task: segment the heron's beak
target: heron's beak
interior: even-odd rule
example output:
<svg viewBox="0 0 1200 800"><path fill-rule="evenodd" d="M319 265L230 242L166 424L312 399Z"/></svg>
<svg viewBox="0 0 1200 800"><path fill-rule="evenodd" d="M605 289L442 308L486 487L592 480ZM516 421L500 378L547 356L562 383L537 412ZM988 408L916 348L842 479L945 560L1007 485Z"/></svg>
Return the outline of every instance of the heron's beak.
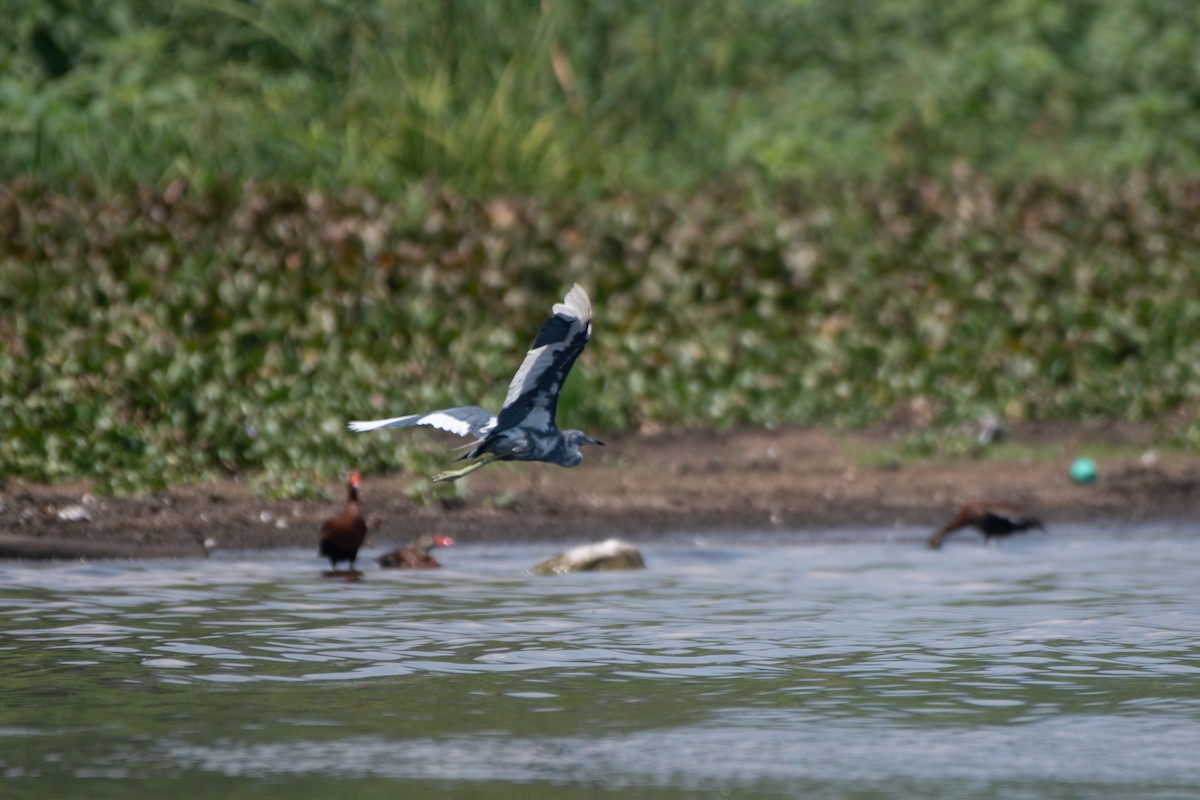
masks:
<svg viewBox="0 0 1200 800"><path fill-rule="evenodd" d="M604 442L588 437L585 443L601 446L605 446Z"/></svg>

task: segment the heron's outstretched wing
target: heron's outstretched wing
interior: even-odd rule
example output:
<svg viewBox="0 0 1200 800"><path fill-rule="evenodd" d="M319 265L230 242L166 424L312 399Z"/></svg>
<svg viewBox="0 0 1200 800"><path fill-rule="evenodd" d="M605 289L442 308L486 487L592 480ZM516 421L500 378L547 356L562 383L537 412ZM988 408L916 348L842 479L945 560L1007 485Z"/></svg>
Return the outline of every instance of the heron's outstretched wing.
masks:
<svg viewBox="0 0 1200 800"><path fill-rule="evenodd" d="M544 322L528 353L512 379L497 424L497 431L520 425L547 430L554 422L558 398L564 381L573 364L588 342L591 334L591 308L588 294L576 283L561 302L552 307L553 315Z"/></svg>
<svg viewBox="0 0 1200 800"><path fill-rule="evenodd" d="M422 414L415 414L385 419L366 421L352 421L347 424L350 431L361 432L387 427L400 427L427 426L450 432L460 436L483 437L495 427L497 418L485 409L475 406L467 406L439 410Z"/></svg>

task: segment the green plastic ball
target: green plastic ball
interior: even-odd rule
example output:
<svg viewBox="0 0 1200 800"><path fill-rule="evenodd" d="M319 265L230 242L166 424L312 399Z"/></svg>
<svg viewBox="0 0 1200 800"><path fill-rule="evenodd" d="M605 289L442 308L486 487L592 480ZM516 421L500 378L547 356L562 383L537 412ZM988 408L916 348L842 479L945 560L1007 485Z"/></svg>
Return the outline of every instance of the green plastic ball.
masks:
<svg viewBox="0 0 1200 800"><path fill-rule="evenodd" d="M1071 478L1075 483L1086 484L1095 482L1097 478L1097 468L1095 462L1089 458L1078 458L1071 464L1069 473Z"/></svg>

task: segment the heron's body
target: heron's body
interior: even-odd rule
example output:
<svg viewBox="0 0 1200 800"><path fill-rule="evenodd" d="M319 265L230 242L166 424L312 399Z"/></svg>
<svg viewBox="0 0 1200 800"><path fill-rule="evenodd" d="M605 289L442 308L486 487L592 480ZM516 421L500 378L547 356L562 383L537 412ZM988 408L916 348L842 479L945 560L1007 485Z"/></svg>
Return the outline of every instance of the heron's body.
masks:
<svg viewBox="0 0 1200 800"><path fill-rule="evenodd" d="M968 527L974 527L983 534L985 547L994 537L1002 537L1035 528L1045 530L1043 523L1035 517L1027 515L1008 505L983 501L972 501L963 505L954 517L930 536L927 543L931 549L939 549L947 536L955 531Z"/></svg>
<svg viewBox="0 0 1200 800"><path fill-rule="evenodd" d="M478 445L462 458L472 458L491 453L500 460L542 461L566 467L576 467L582 460L579 436L580 432L572 430L561 432L555 427L546 432L522 427L514 427L496 433Z"/></svg>
<svg viewBox="0 0 1200 800"><path fill-rule="evenodd" d="M366 537L367 525L361 514L359 497L360 477L358 472L352 472L347 483L347 496L343 510L337 515L325 521L320 530L319 554L329 559L332 569L336 571L337 563L348 560L352 572L358 551Z"/></svg>
<svg viewBox="0 0 1200 800"><path fill-rule="evenodd" d="M481 459L460 470L445 472L433 477L434 481L455 480L496 460L541 461L567 467L577 466L582 460L581 445L602 443L577 430L559 430L556 420L557 402L569 371L591 337L591 312L590 299L582 288L576 284L560 303L555 304L511 382L499 415L494 415L479 406L465 406L378 420L349 422L349 429L360 432L386 427L427 426L475 438L468 453L462 457Z"/></svg>

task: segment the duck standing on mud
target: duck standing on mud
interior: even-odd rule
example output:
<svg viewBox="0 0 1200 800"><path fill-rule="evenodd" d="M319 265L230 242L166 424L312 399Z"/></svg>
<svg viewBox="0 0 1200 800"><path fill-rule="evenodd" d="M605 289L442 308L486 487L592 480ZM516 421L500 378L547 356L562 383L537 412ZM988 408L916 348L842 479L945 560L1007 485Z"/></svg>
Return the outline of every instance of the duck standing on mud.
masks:
<svg viewBox="0 0 1200 800"><path fill-rule="evenodd" d="M927 541L927 546L931 549L940 549L944 540L950 534L965 527L973 527L983 533L985 547L993 537L1004 537L1014 533L1036 528L1045 531L1043 523L1035 517L1027 515L1008 505L984 501L972 501L963 505L955 516L932 534Z"/></svg>
<svg viewBox="0 0 1200 800"><path fill-rule="evenodd" d="M332 570L328 575L357 574L354 565L358 552L366 537L367 525L361 513L359 494L361 479L359 471L351 471L348 478L346 502L342 511L322 524L320 531L319 555L329 558ZM337 571L337 564L342 561L349 561L349 570L341 572Z"/></svg>
<svg viewBox="0 0 1200 800"><path fill-rule="evenodd" d="M440 535L423 534L406 546L386 553L377 559L380 566L386 568L402 568L423 569L440 568L440 563L429 554L434 547L446 547L455 545L454 539L448 536Z"/></svg>

